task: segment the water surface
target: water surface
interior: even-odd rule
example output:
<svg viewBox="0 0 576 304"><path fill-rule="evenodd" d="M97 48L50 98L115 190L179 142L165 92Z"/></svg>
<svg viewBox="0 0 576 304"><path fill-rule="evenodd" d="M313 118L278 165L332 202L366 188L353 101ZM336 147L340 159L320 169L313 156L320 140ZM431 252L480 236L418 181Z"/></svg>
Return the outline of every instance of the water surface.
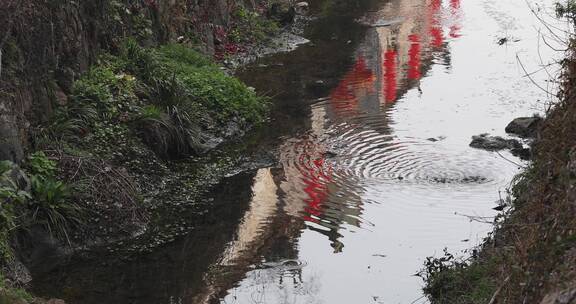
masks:
<svg viewBox="0 0 576 304"><path fill-rule="evenodd" d="M279 159L278 165L231 176L214 189L209 208L192 233L149 254L122 262L112 255L90 262L73 260L49 274L35 278L35 288L47 294L62 294L73 303L423 303L420 278L415 276L427 256L439 255L446 246L454 253L478 244L492 228L483 221L495 216L494 205L524 163L507 152L495 153L469 148L471 136L483 133L505 136L503 129L512 118L540 113L551 98L542 88L554 91L546 81L557 67L539 69L560 55L542 44L541 35L551 36L529 8L537 9L549 21L551 1L448 0L330 1L311 1L317 17L304 34L311 41L292 52L261 58L237 74L257 90L275 96L271 122L244 139L249 143L246 154L272 153ZM526 78L524 69L534 74Z"/></svg>
<svg viewBox="0 0 576 304"><path fill-rule="evenodd" d="M251 270L223 296L222 303L404 303L421 302L421 279L413 275L422 267L425 256L441 254L444 247L456 252L479 243L492 227L483 222L496 215L493 207L523 163L507 152L495 153L472 149L468 145L472 135L487 133L504 136L504 126L514 118L541 112L551 97L531 81L552 91L545 81L550 76L542 70L526 78L524 68L531 72L550 62L555 55L553 51L543 45L540 35L549 35L530 9L549 11L550 2L471 0L397 0L381 2L356 21L368 26L360 37L344 38L347 44L358 42L349 58L347 70L326 94L321 93L311 106L306 130L285 137L280 149L281 170L260 169L253 185L254 196L249 214L257 214L262 236L266 233L268 223L285 216L303 228L298 231L276 236L283 246L261 246ZM281 69L268 73L250 69L244 77L256 86L267 87L271 81L283 80L286 90L294 87ZM302 60L295 63L287 59L285 65L295 65L305 72L305 66L318 67L313 56L293 56ZM259 196L263 189L272 194L266 200L270 210L264 215ZM281 263L296 260L302 265L296 268ZM342 40L336 32L328 36L336 40ZM254 225L253 219L245 218L244 224ZM282 63L284 56L271 59ZM252 244L264 244L255 238Z"/></svg>

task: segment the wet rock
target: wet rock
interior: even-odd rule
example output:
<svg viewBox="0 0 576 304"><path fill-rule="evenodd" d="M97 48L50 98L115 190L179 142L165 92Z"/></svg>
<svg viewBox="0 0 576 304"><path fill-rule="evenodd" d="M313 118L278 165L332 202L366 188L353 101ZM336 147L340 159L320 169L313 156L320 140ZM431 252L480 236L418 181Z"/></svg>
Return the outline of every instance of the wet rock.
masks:
<svg viewBox="0 0 576 304"><path fill-rule="evenodd" d="M533 137L537 128L539 124L543 119L539 117L521 117L515 119L506 126L505 131L509 133L517 135L521 137Z"/></svg>
<svg viewBox="0 0 576 304"><path fill-rule="evenodd" d="M470 143L470 147L481 149L489 151L497 151L507 149L522 149L522 144L518 140L512 139L505 139L501 137L497 136L490 136L487 134L483 134L472 137L472 142Z"/></svg>
<svg viewBox="0 0 576 304"><path fill-rule="evenodd" d="M441 141L447 138L444 136L437 136L439 137L435 137L427 138L428 141L435 142Z"/></svg>
<svg viewBox="0 0 576 304"><path fill-rule="evenodd" d="M520 148L514 148L510 150L513 155L518 157L523 160L530 160L531 158L531 150L528 148L518 147Z"/></svg>
<svg viewBox="0 0 576 304"><path fill-rule="evenodd" d="M267 14L269 18L278 21L282 25L287 25L293 22L295 18L296 14L295 8L288 3L284 2L278 2L272 4L269 9Z"/></svg>
<svg viewBox="0 0 576 304"><path fill-rule="evenodd" d="M487 178L482 176L469 176L462 178L458 181L461 183L482 183L487 181Z"/></svg>
<svg viewBox="0 0 576 304"><path fill-rule="evenodd" d="M444 184L462 184L479 183L483 183L487 181L487 178L480 176L468 176L464 177L434 177L428 178L428 180L435 183Z"/></svg>

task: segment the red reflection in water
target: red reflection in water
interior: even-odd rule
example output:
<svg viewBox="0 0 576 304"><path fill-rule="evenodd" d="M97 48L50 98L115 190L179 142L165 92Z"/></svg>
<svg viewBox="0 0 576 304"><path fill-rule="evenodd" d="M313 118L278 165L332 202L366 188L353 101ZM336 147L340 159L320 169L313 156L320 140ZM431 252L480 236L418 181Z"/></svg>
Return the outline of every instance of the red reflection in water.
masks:
<svg viewBox="0 0 576 304"><path fill-rule="evenodd" d="M409 36L409 40L411 44L409 51L409 59L408 66L409 64L408 73L408 78L412 80L418 80L421 76L420 68L421 60L420 54L421 50L420 39L419 35L413 34Z"/></svg>
<svg viewBox="0 0 576 304"><path fill-rule="evenodd" d="M314 151L316 147L304 143L303 151L300 155L298 160L300 173L305 186L303 190L307 195L304 220L312 222L318 222L318 218L322 216L322 206L328 196L328 191L327 184L332 180L331 176L332 166L327 166L323 157L315 157L306 151ZM375 74L368 67L364 56L359 56L351 68L344 76L336 88L331 92L330 97L331 104L337 114L342 115L355 114L357 110L359 99L366 94L374 91L374 84L376 80Z"/></svg>
<svg viewBox="0 0 576 304"><path fill-rule="evenodd" d="M297 167L304 185L303 190L307 197L303 200L305 204L303 220L316 223L322 217L323 211L322 207L329 193L327 184L332 180L332 166L326 163L322 154L317 152L318 146L312 141L305 140L297 144L295 148L299 153Z"/></svg>
<svg viewBox="0 0 576 304"><path fill-rule="evenodd" d="M330 93L331 103L337 113L344 114L357 111L358 98L362 90L369 90L373 88L373 84L375 80L375 76L372 70L368 69L364 57L360 56L358 58L352 67L343 78L335 89Z"/></svg>
<svg viewBox="0 0 576 304"><path fill-rule="evenodd" d="M384 93L386 102L393 102L396 100L397 86L397 71L396 62L398 54L396 50L387 50L384 54L383 63L384 61Z"/></svg>
<svg viewBox="0 0 576 304"><path fill-rule="evenodd" d="M453 38L457 38L461 36L459 32L461 30L461 26L459 23L458 16L460 8L460 0L450 0L451 13L451 17L454 23L450 26L450 30L449 35Z"/></svg>
<svg viewBox="0 0 576 304"><path fill-rule="evenodd" d="M443 3L449 4L450 14L450 25L446 24L449 29L448 35L453 38L460 37L461 26L460 21L461 0L429 0L426 14L413 17L427 19L425 29L415 26L407 37L393 31L389 32L383 31L378 33L381 45L388 45L382 49L372 46L373 50L381 49L380 60L381 58L382 72L378 77L381 82L381 95L384 103L393 103L398 97L399 85L408 84L405 80L418 80L422 78L423 60L430 57L431 53L443 48L446 36L443 20ZM330 94L332 106L338 116L345 116L357 114L360 101L367 95L376 91L375 76L365 58L360 55L353 66L343 78L335 89ZM395 40L402 41L408 40L409 47L390 45L389 41ZM416 20L415 25L422 24L421 20Z"/></svg>
<svg viewBox="0 0 576 304"><path fill-rule="evenodd" d="M442 26L440 20L441 16L440 16L442 4L442 0L432 0L430 6L430 10L431 22L432 26L430 30L430 34L432 38L432 45L436 47L441 47L443 43L443 35Z"/></svg>
<svg viewBox="0 0 576 304"><path fill-rule="evenodd" d="M306 205L304 210L306 214L303 218L305 221L318 222L317 218L323 215L322 206L328 196L328 191L327 184L332 178L324 172L326 169L324 167L325 163L323 158L318 158L311 163L315 166L308 168L305 174L307 177L303 179L306 186L303 191L309 196L305 201ZM331 172L331 167L327 168L328 172Z"/></svg>
<svg viewBox="0 0 576 304"><path fill-rule="evenodd" d="M460 0L450 0L450 4L452 8L457 10L458 9L460 8Z"/></svg>

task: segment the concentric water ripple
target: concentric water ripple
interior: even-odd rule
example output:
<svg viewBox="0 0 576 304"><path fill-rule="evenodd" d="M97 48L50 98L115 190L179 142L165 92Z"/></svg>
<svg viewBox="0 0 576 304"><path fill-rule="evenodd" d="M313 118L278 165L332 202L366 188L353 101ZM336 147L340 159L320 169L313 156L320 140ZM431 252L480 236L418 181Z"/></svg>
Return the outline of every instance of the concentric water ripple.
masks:
<svg viewBox="0 0 576 304"><path fill-rule="evenodd" d="M281 159L289 187L285 187L284 198L293 215L302 217L317 227L319 232L328 235L346 227L371 226L370 222L363 218L363 205L367 203L387 204L392 209L396 208L414 211L422 205L414 205L412 201L425 201L427 197L441 200L442 196L459 194L469 200L477 195L483 195L486 188L503 188L509 181L503 171L518 169L495 153L488 159L489 152L469 149L465 143L457 147L446 143L444 136L439 139L432 138L400 137L393 129L395 124L390 117L390 108L383 106L375 113L348 113L349 115L331 117L329 112L317 116L327 119L322 123L323 127L287 141L282 148ZM386 189L386 200L362 200L366 190L376 185L378 189ZM314 105L313 110L322 111L331 106L329 100Z"/></svg>

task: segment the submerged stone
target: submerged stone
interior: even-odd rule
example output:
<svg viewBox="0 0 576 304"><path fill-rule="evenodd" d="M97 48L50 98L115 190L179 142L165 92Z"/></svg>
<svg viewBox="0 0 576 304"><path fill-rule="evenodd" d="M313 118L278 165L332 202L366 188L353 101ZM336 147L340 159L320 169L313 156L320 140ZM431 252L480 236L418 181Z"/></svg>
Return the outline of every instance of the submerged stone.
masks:
<svg viewBox="0 0 576 304"><path fill-rule="evenodd" d="M499 136L490 136L487 134L482 134L472 137L472 142L470 143L470 147L491 151L497 151L507 149L522 149L522 144L518 140L512 139L505 139Z"/></svg>

